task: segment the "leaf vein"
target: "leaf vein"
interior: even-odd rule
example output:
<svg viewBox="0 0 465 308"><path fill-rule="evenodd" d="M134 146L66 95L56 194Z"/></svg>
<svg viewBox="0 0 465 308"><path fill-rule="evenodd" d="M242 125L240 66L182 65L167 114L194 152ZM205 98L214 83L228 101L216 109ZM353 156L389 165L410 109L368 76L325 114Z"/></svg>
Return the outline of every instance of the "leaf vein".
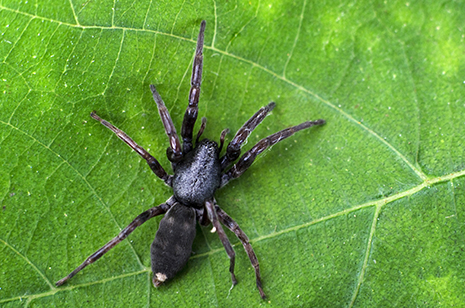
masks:
<svg viewBox="0 0 465 308"><path fill-rule="evenodd" d="M53 285L44 274L43 272L39 270L35 264L26 256L21 253L8 243L2 239L0 239L1 244L2 243L11 250L28 263L43 279L51 289L56 289Z"/></svg>
<svg viewBox="0 0 465 308"><path fill-rule="evenodd" d="M6 55L2 62L5 63L6 63L7 59L15 47L17 43L18 43L25 32L28 28L30 24L34 18L35 17L28 16L31 17L21 33L19 34L17 39L13 44L9 51Z"/></svg>
<svg viewBox="0 0 465 308"><path fill-rule="evenodd" d="M312 221L262 236L249 239L251 243L257 242L301 229L322 222L345 215L351 212L370 207L375 205L378 212L380 211L383 205L390 203L394 201L414 194L434 184L453 180L454 179L465 176L465 169L458 172L451 173L443 176L426 180L421 184L406 191L378 200L372 201L346 209L342 211L323 217L316 219ZM36 298L54 295L56 292L67 291L91 285L99 284L127 277L135 276L144 273L150 273L150 268L143 267L142 271L132 272L83 284L81 284L58 288L54 288L51 291L42 293L0 300L0 303L8 302L25 298ZM205 253L194 255L189 259L196 259L218 253L223 253L225 248L221 247L216 249L212 249ZM376 228L376 222L379 215L375 213L367 246L367 251L370 248L374 232ZM369 251L365 253L365 261L369 255ZM0 120L0 123L7 125L9 124ZM240 243L236 243L232 246L240 246ZM364 278L359 276L359 281ZM366 270L366 266L363 268L362 266L362 270ZM354 293L353 298L358 294ZM1 242L5 243L4 241L0 239ZM211 262L209 258L207 259Z"/></svg>
<svg viewBox="0 0 465 308"><path fill-rule="evenodd" d="M293 53L294 50L297 44L302 26L302 21L303 23L305 9L307 1L308 0L304 0L303 3L301 13L299 19L299 25L297 29L296 35L294 40L293 45L287 57L287 59L284 66L282 75L285 79L286 77L286 73L287 67L292 57Z"/></svg>
<svg viewBox="0 0 465 308"><path fill-rule="evenodd" d="M9 123L0 120L0 123L10 127L30 138L35 142L43 147L48 150L61 160L73 171L77 174L86 185L92 193L99 201L103 207L108 213L111 219L120 231L122 230L121 226L117 222L115 217L107 205L102 198L96 191L83 174L81 173L65 159L63 157L48 146L28 133L16 127ZM137 254L133 246L130 241L126 241L131 249L133 253L135 258L141 267L141 268L145 268Z"/></svg>
<svg viewBox="0 0 465 308"><path fill-rule="evenodd" d="M76 25L78 25L79 27L80 24L78 20L78 18L76 14L72 0L69 0L70 6L73 14L74 20L75 18Z"/></svg>

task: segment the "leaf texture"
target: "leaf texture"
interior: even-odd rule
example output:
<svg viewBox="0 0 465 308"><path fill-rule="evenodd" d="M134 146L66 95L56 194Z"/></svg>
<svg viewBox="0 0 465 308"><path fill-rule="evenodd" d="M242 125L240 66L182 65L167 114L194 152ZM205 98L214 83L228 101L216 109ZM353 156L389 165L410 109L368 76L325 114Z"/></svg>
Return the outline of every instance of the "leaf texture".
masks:
<svg viewBox="0 0 465 308"><path fill-rule="evenodd" d="M465 84L465 6L463 1L227 1L54 1L5 1L0 1L0 158L0 306L5 307L210 307L269 306L282 307L460 307L465 301L465 193ZM191 258L186 268L175 278L156 290L151 284L150 248L160 217L147 222L104 257L58 288L53 285L146 209L164 202L172 193L131 149L88 115L94 110L124 131L157 158L167 171L172 172L165 154L168 141L148 86L155 83L179 132L186 105L198 26L204 18L207 22L204 55L204 69L199 116L209 118L204 136L218 141L221 131L228 126L234 133L259 108L274 100L278 105L249 138L244 151L269 134L307 120L326 119L327 125L302 131L265 152L244 175L217 192L218 204L235 219L248 235L260 261L266 301L260 299L249 260L238 240L228 232L237 254L236 275L240 283L231 290L228 258L216 234L199 226Z"/></svg>

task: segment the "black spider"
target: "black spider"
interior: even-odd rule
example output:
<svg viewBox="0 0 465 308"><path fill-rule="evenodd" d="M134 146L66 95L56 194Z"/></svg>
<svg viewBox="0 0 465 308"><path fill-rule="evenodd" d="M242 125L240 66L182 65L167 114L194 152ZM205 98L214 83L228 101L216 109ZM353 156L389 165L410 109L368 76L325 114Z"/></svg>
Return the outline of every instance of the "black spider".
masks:
<svg viewBox="0 0 465 308"><path fill-rule="evenodd" d="M167 109L154 86L149 85L171 145L167 149L167 155L174 171L174 175L168 175L158 161L122 131L92 112L91 117L110 129L122 140L146 160L153 172L169 186L173 188L173 195L164 203L142 213L113 239L90 256L79 266L67 276L57 282L58 287L88 265L96 261L125 238L139 226L151 218L165 213L151 247L151 261L153 274L153 285L157 287L182 269L189 259L196 231L195 226L197 220L203 227L212 223L230 259L230 270L233 286L237 283L234 273L235 253L220 223L224 225L236 235L242 243L255 270L256 282L261 297L266 298L261 283L259 263L246 235L239 227L237 223L218 206L214 197L215 191L241 175L249 168L257 156L269 147L303 129L324 124L325 120L308 121L273 134L261 140L241 157L238 163L227 169L241 154L241 146L250 134L275 106L273 102L262 108L249 119L238 131L226 148L226 153L220 157L225 137L229 130L223 130L220 139L220 146L214 141L206 139L198 141L206 125L206 119L202 118L201 126L197 135L195 147L192 142L194 125L197 119L202 70L204 35L206 22L202 20L198 38L191 80L191 88L189 96L189 104L185 113L181 131L182 147L174 126Z"/></svg>

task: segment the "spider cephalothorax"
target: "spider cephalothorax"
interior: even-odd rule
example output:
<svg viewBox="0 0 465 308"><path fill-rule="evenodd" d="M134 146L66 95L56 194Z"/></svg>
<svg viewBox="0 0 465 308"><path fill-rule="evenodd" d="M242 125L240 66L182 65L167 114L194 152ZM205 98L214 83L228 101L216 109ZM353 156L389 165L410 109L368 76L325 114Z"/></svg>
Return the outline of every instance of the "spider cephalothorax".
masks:
<svg viewBox="0 0 465 308"><path fill-rule="evenodd" d="M180 202L185 205L197 208L203 208L205 201L212 198L215 191L219 188L221 181L221 167L219 157L218 146L216 142L204 139L191 151L186 154L184 159L178 162L174 169L174 174L172 182L174 197Z"/></svg>
<svg viewBox="0 0 465 308"><path fill-rule="evenodd" d="M255 270L257 288L262 298L266 298L261 283L259 263L246 235L239 227L237 223L218 206L214 197L215 191L225 185L231 180L237 178L249 168L257 156L269 147L303 129L324 124L325 120L308 121L280 131L261 140L242 156L237 163L229 167L241 155L241 146L250 134L276 106L273 102L257 111L237 132L227 147L224 156L220 155L228 129L223 130L220 139L220 146L214 141L206 139L199 141L206 124L206 119L202 118L201 126L193 147L193 130L197 117L203 61L202 54L206 22L202 21L198 38L192 76L189 103L184 118L181 132L182 146L173 123L163 101L154 86L150 87L166 132L169 138L170 146L167 150L167 155L172 165L174 175L168 175L157 160L122 131L92 112L90 116L111 130L141 156L145 159L155 174L173 189L173 195L164 203L148 210L139 215L117 236L90 256L78 267L67 276L56 283L58 287L85 267L94 262L129 235L136 228L154 216L164 214L151 247L151 255L154 286L158 286L181 270L190 258L195 232L195 225L197 221L204 226L212 223L230 259L230 271L233 284L237 283L234 273L235 253L220 223L224 225L236 235L242 243Z"/></svg>

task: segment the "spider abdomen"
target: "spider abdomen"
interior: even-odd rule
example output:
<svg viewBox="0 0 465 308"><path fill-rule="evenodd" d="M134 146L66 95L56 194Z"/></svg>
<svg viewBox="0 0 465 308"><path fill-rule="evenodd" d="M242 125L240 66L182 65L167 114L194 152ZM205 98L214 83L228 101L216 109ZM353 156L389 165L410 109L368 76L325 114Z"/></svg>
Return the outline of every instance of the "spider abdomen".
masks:
<svg viewBox="0 0 465 308"><path fill-rule="evenodd" d="M202 208L206 200L213 198L214 192L219 188L221 180L221 167L218 155L218 146L216 142L204 139L190 152L186 155L184 159L177 163L172 183L173 191L175 198L184 205L198 208Z"/></svg>
<svg viewBox="0 0 465 308"><path fill-rule="evenodd" d="M192 246L196 232L195 228L196 224L196 218L195 211L192 207L187 207L179 203L175 203L166 214L160 222L156 236L151 246L151 256L153 276L153 284L157 287L166 280L171 278L185 266L191 254Z"/></svg>

